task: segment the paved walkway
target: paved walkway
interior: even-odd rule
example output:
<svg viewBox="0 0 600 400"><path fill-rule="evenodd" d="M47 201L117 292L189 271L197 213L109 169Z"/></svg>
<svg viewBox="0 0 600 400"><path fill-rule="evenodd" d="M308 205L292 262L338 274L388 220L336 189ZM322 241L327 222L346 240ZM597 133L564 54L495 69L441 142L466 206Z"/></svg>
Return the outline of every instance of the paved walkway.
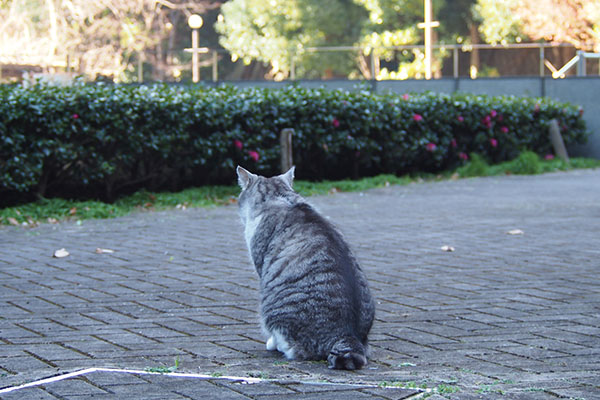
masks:
<svg viewBox="0 0 600 400"><path fill-rule="evenodd" d="M430 399L519 398L600 398L600 169L529 177L482 178L421 184L311 198L312 202L342 228L365 268L377 301L377 316L371 335L373 355L367 368L358 372L330 371L323 362L289 362L266 349L257 323L257 279L249 263L236 206L139 214L117 219L46 225L33 229L0 227L0 389L59 375L56 380L0 394L1 399L68 399L101 398L177 399L181 398L400 399L431 395ZM65 247L71 254L65 258L52 258L53 250ZM182 376L147 374L176 369ZM96 254L96 248L112 249L114 253ZM454 253L440 250L445 245L454 247ZM525 234L508 235L517 228Z"/></svg>

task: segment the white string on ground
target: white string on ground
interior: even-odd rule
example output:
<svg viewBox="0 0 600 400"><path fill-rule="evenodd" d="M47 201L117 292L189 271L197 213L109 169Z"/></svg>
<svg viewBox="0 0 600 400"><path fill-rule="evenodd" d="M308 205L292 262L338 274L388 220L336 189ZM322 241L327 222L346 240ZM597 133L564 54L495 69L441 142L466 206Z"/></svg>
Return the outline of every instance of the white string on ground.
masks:
<svg viewBox="0 0 600 400"><path fill-rule="evenodd" d="M279 381L275 379L265 379L249 377L229 376L217 376L204 374L186 373L170 372L166 373L143 370L108 368L88 368L81 370L50 377L19 385L0 389L0 394L33 387L45 385L60 381L85 375L96 372L117 373L121 373L141 375L158 375L170 377L191 378L210 380L225 380L238 382L246 384L253 384L263 382L274 383ZM379 387L387 389L411 389L420 391L422 393L431 393L432 389L406 387L398 386L382 386L375 384L345 383L341 382L316 382L296 381L300 384L323 385L340 385L351 386L359 388L374 388Z"/></svg>

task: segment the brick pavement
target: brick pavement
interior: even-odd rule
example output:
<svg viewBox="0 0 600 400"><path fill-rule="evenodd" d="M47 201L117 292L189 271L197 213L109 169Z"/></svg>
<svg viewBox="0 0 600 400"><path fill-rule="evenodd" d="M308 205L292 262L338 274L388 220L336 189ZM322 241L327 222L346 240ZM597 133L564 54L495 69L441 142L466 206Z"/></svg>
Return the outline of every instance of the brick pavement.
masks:
<svg viewBox="0 0 600 400"><path fill-rule="evenodd" d="M203 378L97 371L63 380L0 394L1 399L172 398L331 398L399 399L416 397L469 399L476 398L600 398L600 169L526 177L494 177L420 184L311 198L311 202L340 226L353 246L366 271L377 301L377 314L371 337L373 355L367 368L359 372L329 371L324 363L287 361L266 349L257 323L257 279L249 263L236 206L138 214L116 219L46 225L33 229L0 227L0 389L87 368L160 369L178 365L177 372L208 375ZM222 375L261 378L259 384L223 379ZM61 259L51 258L53 251L64 246L72 255ZM97 247L116 250L113 254L95 254ZM507 235L510 229L522 229L524 235ZM455 252L440 251L442 245L454 246Z"/></svg>

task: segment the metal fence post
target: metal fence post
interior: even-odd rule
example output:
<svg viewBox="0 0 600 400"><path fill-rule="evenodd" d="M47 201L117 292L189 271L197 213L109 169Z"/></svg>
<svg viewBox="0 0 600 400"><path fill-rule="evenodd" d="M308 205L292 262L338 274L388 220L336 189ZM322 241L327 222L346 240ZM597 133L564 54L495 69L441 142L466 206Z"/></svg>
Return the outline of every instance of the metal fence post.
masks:
<svg viewBox="0 0 600 400"><path fill-rule="evenodd" d="M293 54L290 60L290 78L291 80L295 80L295 58Z"/></svg>
<svg viewBox="0 0 600 400"><path fill-rule="evenodd" d="M540 77L543 77L545 73L545 67L544 63L545 57L545 49L543 44L540 44L539 53L540 62L539 63L539 71Z"/></svg>
<svg viewBox="0 0 600 400"><path fill-rule="evenodd" d="M212 55L212 78L213 82L217 82L218 80L218 57L217 50L213 50Z"/></svg>
<svg viewBox="0 0 600 400"><path fill-rule="evenodd" d="M459 59L458 54L459 56L458 50L458 46L455 45L453 48L453 74L454 78L458 78L459 76Z"/></svg>
<svg viewBox="0 0 600 400"><path fill-rule="evenodd" d="M581 50L577 51L577 53L579 57L577 69L577 76L586 76L586 62L585 51Z"/></svg>

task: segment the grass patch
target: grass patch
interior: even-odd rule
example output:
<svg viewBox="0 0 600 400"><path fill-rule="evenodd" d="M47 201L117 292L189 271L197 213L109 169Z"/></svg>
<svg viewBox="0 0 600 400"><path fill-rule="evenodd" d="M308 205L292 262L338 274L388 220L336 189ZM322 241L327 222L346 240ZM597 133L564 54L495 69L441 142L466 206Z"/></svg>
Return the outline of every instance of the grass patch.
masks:
<svg viewBox="0 0 600 400"><path fill-rule="evenodd" d="M418 384L414 381L383 381L378 383L378 387L383 388L399 388L422 389L426 389L427 385L424 383L420 385Z"/></svg>
<svg viewBox="0 0 600 400"><path fill-rule="evenodd" d="M464 177L495 176L502 175L534 175L544 173L560 171L565 171L574 169L595 168L600 167L600 160L588 158L574 158L568 163L560 159L543 160L535 153L526 150L515 159L494 165L490 165L480 156L476 154L472 154L468 163L456 170L457 176Z"/></svg>
<svg viewBox="0 0 600 400"><path fill-rule="evenodd" d="M157 373L166 374L176 372L179 367L179 358L177 357L173 366L169 367L165 366L153 367L148 367L144 369L144 371L153 373Z"/></svg>
<svg viewBox="0 0 600 400"><path fill-rule="evenodd" d="M441 384L436 387L436 392L440 394L449 394L456 393L460 391L460 389L458 386L445 384Z"/></svg>
<svg viewBox="0 0 600 400"><path fill-rule="evenodd" d="M0 209L0 224L13 225L35 226L40 223L56 223L60 221L69 220L103 219L123 216L135 211L152 210L162 210L174 208L184 209L188 208L216 206L226 204L235 203L240 190L236 184L231 186L210 186L187 189L177 193L167 192L156 193L145 191L140 191L130 196L125 197L112 204L108 204L98 201L79 201L60 199L42 199L38 201L22 205ZM357 180L329 181L318 182L296 181L293 186L302 196L307 196L350 191L358 191L387 186L410 183L411 179L407 177L401 178L391 175L379 175L379 176Z"/></svg>
<svg viewBox="0 0 600 400"><path fill-rule="evenodd" d="M141 191L121 199L112 204L108 204L98 201L79 201L60 199L42 199L32 203L0 209L0 224L9 225L35 226L41 223L55 223L66 220L102 219L123 216L135 211L146 210L160 210L176 208L206 207L234 203L239 192L238 186L208 186L188 189L176 193L166 192L156 193ZM600 168L600 160L583 158L573 158L569 164L559 159L543 160L533 152L524 152L514 160L491 166L481 157L476 154L472 154L468 163L454 171L448 171L440 175L424 175L399 177L392 175L383 175L355 180L311 182L305 181L296 181L293 186L303 196L321 195L330 193L360 191L393 185L402 185L421 180L443 179L460 177L491 176L510 174L535 174L584 168Z"/></svg>

